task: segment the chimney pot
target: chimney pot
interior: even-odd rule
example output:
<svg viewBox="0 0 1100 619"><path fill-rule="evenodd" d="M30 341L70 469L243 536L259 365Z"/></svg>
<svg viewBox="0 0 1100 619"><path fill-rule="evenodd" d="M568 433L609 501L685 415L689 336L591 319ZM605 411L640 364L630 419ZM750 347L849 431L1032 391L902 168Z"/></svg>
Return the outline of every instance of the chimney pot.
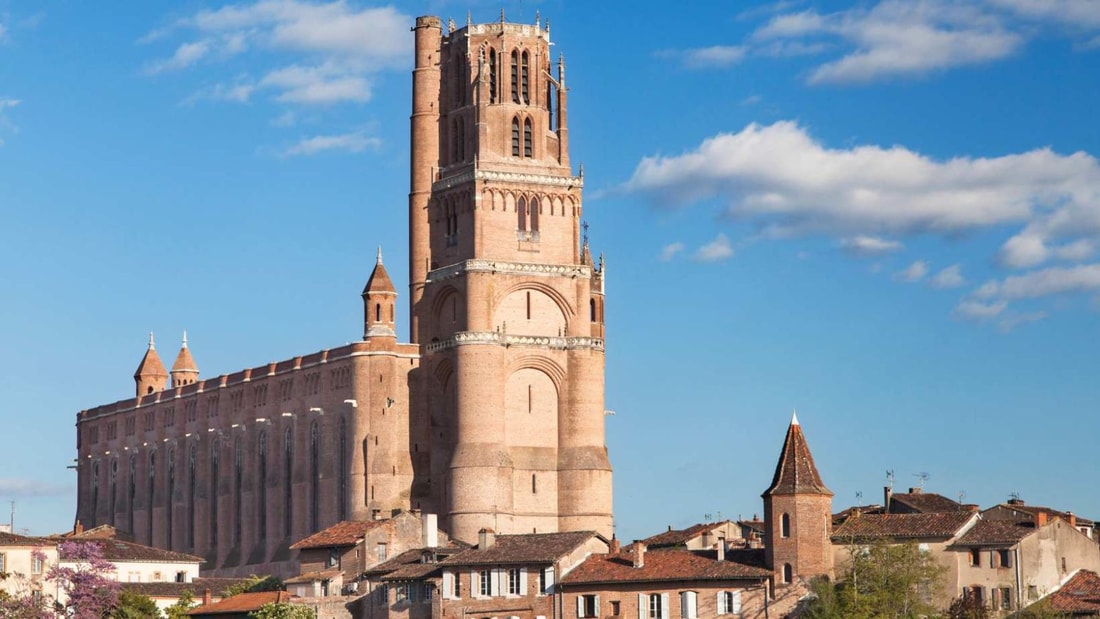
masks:
<svg viewBox="0 0 1100 619"><path fill-rule="evenodd" d="M1046 525L1048 517L1046 511L1038 511L1036 514L1036 527L1042 527Z"/></svg>
<svg viewBox="0 0 1100 619"><path fill-rule="evenodd" d="M209 606L212 602L212 594L210 589L204 589L202 599L202 606Z"/></svg>
<svg viewBox="0 0 1100 619"><path fill-rule="evenodd" d="M439 546L438 539L438 526L437 515L433 513L426 513L422 515L423 531L423 543L425 547L435 548Z"/></svg>
<svg viewBox="0 0 1100 619"><path fill-rule="evenodd" d="M919 487L910 487L909 489L909 493L912 494L921 494L923 491L923 489Z"/></svg>
<svg viewBox="0 0 1100 619"><path fill-rule="evenodd" d="M495 531L490 528L484 528L479 531L479 537L478 550L484 550L492 547L495 543Z"/></svg>
<svg viewBox="0 0 1100 619"><path fill-rule="evenodd" d="M611 538L609 545L609 550L610 554L616 555L621 552L621 545L620 541L616 538Z"/></svg>
<svg viewBox="0 0 1100 619"><path fill-rule="evenodd" d="M1075 527L1077 526L1076 515L1071 512L1067 512L1068 521L1070 525L1070 526Z"/></svg>
<svg viewBox="0 0 1100 619"><path fill-rule="evenodd" d="M717 544L717 561L721 562L726 560L725 556L726 554L726 541L724 538L720 538Z"/></svg>
<svg viewBox="0 0 1100 619"><path fill-rule="evenodd" d="M647 547L642 541L635 541L633 544L633 568L640 568L644 567L644 558Z"/></svg>

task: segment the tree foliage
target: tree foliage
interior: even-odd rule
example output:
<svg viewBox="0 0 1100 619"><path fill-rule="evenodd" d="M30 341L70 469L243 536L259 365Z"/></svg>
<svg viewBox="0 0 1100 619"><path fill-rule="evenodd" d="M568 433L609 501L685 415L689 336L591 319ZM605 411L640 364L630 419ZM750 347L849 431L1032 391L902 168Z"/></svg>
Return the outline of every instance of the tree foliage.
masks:
<svg viewBox="0 0 1100 619"><path fill-rule="evenodd" d="M222 594L223 598L245 593L272 591L277 591L282 589L282 581L273 576L263 576L251 575L245 580L228 587Z"/></svg>
<svg viewBox="0 0 1100 619"><path fill-rule="evenodd" d="M953 600L948 610L947 616L951 619L991 619L991 612L976 596L968 595L964 595Z"/></svg>
<svg viewBox="0 0 1100 619"><path fill-rule="evenodd" d="M180 596L177 603L165 609L165 614L168 619L186 619L194 604L194 597L191 591L184 591Z"/></svg>
<svg viewBox="0 0 1100 619"><path fill-rule="evenodd" d="M248 616L258 619L316 619L316 612L311 608L294 604L272 602L264 605L259 609L253 612Z"/></svg>
<svg viewBox="0 0 1100 619"><path fill-rule="evenodd" d="M815 619L903 619L938 616L939 612L930 602L941 586L946 568L936 562L932 555L919 549L916 543L890 543L886 540L878 540L867 544L851 545L850 550L851 559L842 572L839 585L823 579L810 583L816 599L808 605L806 616Z"/></svg>
<svg viewBox="0 0 1100 619"><path fill-rule="evenodd" d="M137 593L124 591L118 595L118 604L110 616L114 619L161 619L162 615L155 602L147 596Z"/></svg>
<svg viewBox="0 0 1100 619"><path fill-rule="evenodd" d="M59 564L51 568L48 577L66 592L65 616L75 619L102 619L109 616L118 603L119 583L109 576L116 571L115 566L104 558L102 548L98 543L66 541L58 544L58 553L61 560L73 565L63 566Z"/></svg>

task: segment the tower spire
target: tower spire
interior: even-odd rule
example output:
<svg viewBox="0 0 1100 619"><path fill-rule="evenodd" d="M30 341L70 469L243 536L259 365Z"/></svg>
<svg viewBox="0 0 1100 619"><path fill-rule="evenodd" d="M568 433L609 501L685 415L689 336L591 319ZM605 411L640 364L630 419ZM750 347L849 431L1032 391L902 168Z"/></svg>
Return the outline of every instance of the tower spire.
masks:
<svg viewBox="0 0 1100 619"><path fill-rule="evenodd" d="M168 374L155 348L155 341L154 334L150 331L147 349L133 377L136 384L136 396L139 397L151 394L164 389L167 382Z"/></svg>
<svg viewBox="0 0 1100 619"><path fill-rule="evenodd" d="M376 263L361 295L364 303L364 340L374 337L396 338L394 314L397 292L383 264L382 257L382 249L379 245L377 252Z"/></svg>
<svg viewBox="0 0 1100 619"><path fill-rule="evenodd" d="M184 331L182 336L181 347L172 367L171 374L173 387L179 387L197 382L199 372L188 346L188 340L186 331Z"/></svg>

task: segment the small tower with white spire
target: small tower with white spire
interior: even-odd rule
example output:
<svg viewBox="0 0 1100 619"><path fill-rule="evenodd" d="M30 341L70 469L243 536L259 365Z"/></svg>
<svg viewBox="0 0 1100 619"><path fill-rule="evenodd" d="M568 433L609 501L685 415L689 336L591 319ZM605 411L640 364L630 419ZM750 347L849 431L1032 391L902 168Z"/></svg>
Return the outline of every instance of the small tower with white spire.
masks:
<svg viewBox="0 0 1100 619"><path fill-rule="evenodd" d="M171 370L172 380L172 386L176 388L195 383L198 379L199 375L199 371L189 349L187 335L185 330L182 337L181 349L178 354Z"/></svg>
<svg viewBox="0 0 1100 619"><path fill-rule="evenodd" d="M362 294L364 306L364 340L381 337L396 339L395 322L395 305L397 294L396 290L383 264L382 249L379 245L377 252L376 263Z"/></svg>
<svg viewBox="0 0 1100 619"><path fill-rule="evenodd" d="M154 335L150 331L147 350L134 374L136 386L136 396L140 397L164 390L167 384L168 374L156 351Z"/></svg>

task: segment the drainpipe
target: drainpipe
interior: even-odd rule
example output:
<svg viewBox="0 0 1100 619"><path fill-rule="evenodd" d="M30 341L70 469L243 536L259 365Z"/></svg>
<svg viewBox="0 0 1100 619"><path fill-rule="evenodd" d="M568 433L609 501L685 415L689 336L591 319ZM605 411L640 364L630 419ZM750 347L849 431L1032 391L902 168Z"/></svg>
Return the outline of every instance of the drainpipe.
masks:
<svg viewBox="0 0 1100 619"><path fill-rule="evenodd" d="M1021 588L1022 584L1020 563L1019 558L1019 544L1013 549L1014 555L1016 583L1017 611L1018 612L1023 608L1022 601L1022 593Z"/></svg>

